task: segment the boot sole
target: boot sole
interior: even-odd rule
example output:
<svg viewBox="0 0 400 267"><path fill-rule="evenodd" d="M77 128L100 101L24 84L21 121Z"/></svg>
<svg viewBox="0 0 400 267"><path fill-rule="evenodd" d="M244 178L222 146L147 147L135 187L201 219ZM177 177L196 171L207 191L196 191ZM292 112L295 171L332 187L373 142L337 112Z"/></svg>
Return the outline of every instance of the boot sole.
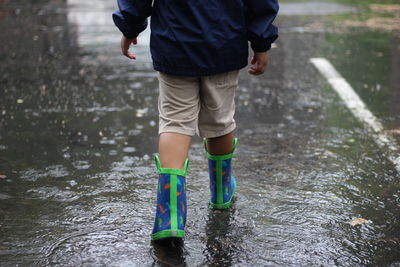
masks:
<svg viewBox="0 0 400 267"><path fill-rule="evenodd" d="M181 238L181 240L184 236L184 230L165 230L152 234L151 235L151 239L153 240L157 240L169 238Z"/></svg>

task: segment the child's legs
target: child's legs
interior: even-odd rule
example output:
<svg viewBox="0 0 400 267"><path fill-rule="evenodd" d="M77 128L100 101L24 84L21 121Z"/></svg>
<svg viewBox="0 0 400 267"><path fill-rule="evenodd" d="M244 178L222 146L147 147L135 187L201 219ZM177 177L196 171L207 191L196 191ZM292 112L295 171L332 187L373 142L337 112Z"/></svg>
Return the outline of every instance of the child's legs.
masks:
<svg viewBox="0 0 400 267"><path fill-rule="evenodd" d="M228 154L232 152L233 146L234 133L232 132L225 135L219 137L211 138L207 138L207 150L209 154L214 155L224 155Z"/></svg>
<svg viewBox="0 0 400 267"><path fill-rule="evenodd" d="M185 160L188 156L188 152L190 145L191 138L196 132L198 112L200 108L199 101L199 78L195 77L190 77L170 75L163 73L158 74L160 92L159 95L159 102L158 106L159 112L159 132L160 136L159 143L159 157L163 168L183 169Z"/></svg>
<svg viewBox="0 0 400 267"><path fill-rule="evenodd" d="M238 79L239 71L234 71L215 75L202 77L200 93L201 104L198 123L199 135L207 138L207 149L209 154L216 155L224 155L232 152L232 148L234 135L233 132L236 127L236 124L234 118L235 108L235 104L234 100L235 96L235 91L238 85Z"/></svg>
<svg viewBox="0 0 400 267"><path fill-rule="evenodd" d="M192 137L187 135L177 133L169 132L165 132L160 134L159 141L159 147L158 147L161 166L164 168L179 169L184 170L184 163L187 158L191 140Z"/></svg>

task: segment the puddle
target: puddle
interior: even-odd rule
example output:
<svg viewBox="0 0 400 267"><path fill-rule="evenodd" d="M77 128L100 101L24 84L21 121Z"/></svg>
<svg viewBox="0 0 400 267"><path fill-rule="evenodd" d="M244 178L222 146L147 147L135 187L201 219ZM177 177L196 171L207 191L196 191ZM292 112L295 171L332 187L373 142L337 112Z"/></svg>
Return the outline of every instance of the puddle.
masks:
<svg viewBox="0 0 400 267"><path fill-rule="evenodd" d="M238 183L237 197L232 209L223 212L209 210L207 167L201 140L195 137L190 154L190 166L187 178L188 198L188 221L185 243L173 247L151 246L149 234L152 230L157 175L153 159L157 146L157 81L151 66L147 47L149 32L145 32L137 48L138 62L133 63L119 55L119 34L112 24L111 14L116 5L106 0L70 1L43 1L29 5L18 1L2 1L0 8L0 27L5 38L0 50L0 176L0 226L2 230L0 265L56 266L164 266L168 264L195 266L316 266L355 266L359 265L394 266L400 262L399 218L398 214L400 190L399 176L364 129L351 115L309 62L309 57L326 56L351 84L370 109L394 136L400 124L399 96L399 39L388 32L366 30L342 33L323 31L325 17L309 16L353 12L358 10L343 5L313 2L299 3L282 3L279 21L281 36L273 50L267 73L261 77L252 77L242 72L236 100L239 144L234 161L234 173ZM22 32L27 39L19 43Z"/></svg>

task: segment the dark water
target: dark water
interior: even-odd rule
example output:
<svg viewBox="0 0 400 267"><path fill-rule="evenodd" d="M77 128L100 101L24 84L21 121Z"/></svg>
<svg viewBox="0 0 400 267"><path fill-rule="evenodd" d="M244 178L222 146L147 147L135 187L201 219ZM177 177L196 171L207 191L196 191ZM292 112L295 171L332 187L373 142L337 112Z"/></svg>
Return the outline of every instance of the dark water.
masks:
<svg viewBox="0 0 400 267"><path fill-rule="evenodd" d="M182 266L270 266L400 266L400 176L374 143L370 135L350 113L309 62L309 57L326 56L354 87L374 114L380 119L388 130L400 127L399 36L394 33L354 29L350 32L332 32L323 27L326 17L303 17L283 16L277 21L281 28L281 37L272 51L268 73L261 77L251 77L243 70L237 96L237 114L239 144L234 163L234 172L238 182L238 192L235 204L229 211L212 211L207 207L209 197L206 162L200 139L194 139L190 156L191 160L188 177L188 220L185 243L173 247L151 246L149 234L153 223L156 181L153 157L157 147L157 82L148 51L148 32L142 35L136 48L138 60L133 62L123 58L119 51L119 33L112 24L110 14L115 8L111 1L38 1L2 0L0 4L0 177L0 264L6 266L167 266L171 264ZM355 218L363 218L368 222L354 226L350 224Z"/></svg>

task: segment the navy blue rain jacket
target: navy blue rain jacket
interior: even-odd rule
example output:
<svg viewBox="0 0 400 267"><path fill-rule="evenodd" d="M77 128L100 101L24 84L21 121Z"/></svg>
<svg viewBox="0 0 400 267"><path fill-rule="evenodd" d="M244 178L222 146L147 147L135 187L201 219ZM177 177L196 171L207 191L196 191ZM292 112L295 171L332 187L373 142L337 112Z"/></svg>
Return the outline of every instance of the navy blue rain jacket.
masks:
<svg viewBox="0 0 400 267"><path fill-rule="evenodd" d="M198 76L212 75L240 69L248 65L248 41L250 41L252 49L256 52L263 52L269 50L273 41L278 37L276 28L272 23L276 16L279 8L277 0L144 0L118 0L119 10L113 14L114 23L127 38L137 37L147 26L147 18L151 15L151 31L150 48L152 56L154 69L171 75Z"/></svg>

